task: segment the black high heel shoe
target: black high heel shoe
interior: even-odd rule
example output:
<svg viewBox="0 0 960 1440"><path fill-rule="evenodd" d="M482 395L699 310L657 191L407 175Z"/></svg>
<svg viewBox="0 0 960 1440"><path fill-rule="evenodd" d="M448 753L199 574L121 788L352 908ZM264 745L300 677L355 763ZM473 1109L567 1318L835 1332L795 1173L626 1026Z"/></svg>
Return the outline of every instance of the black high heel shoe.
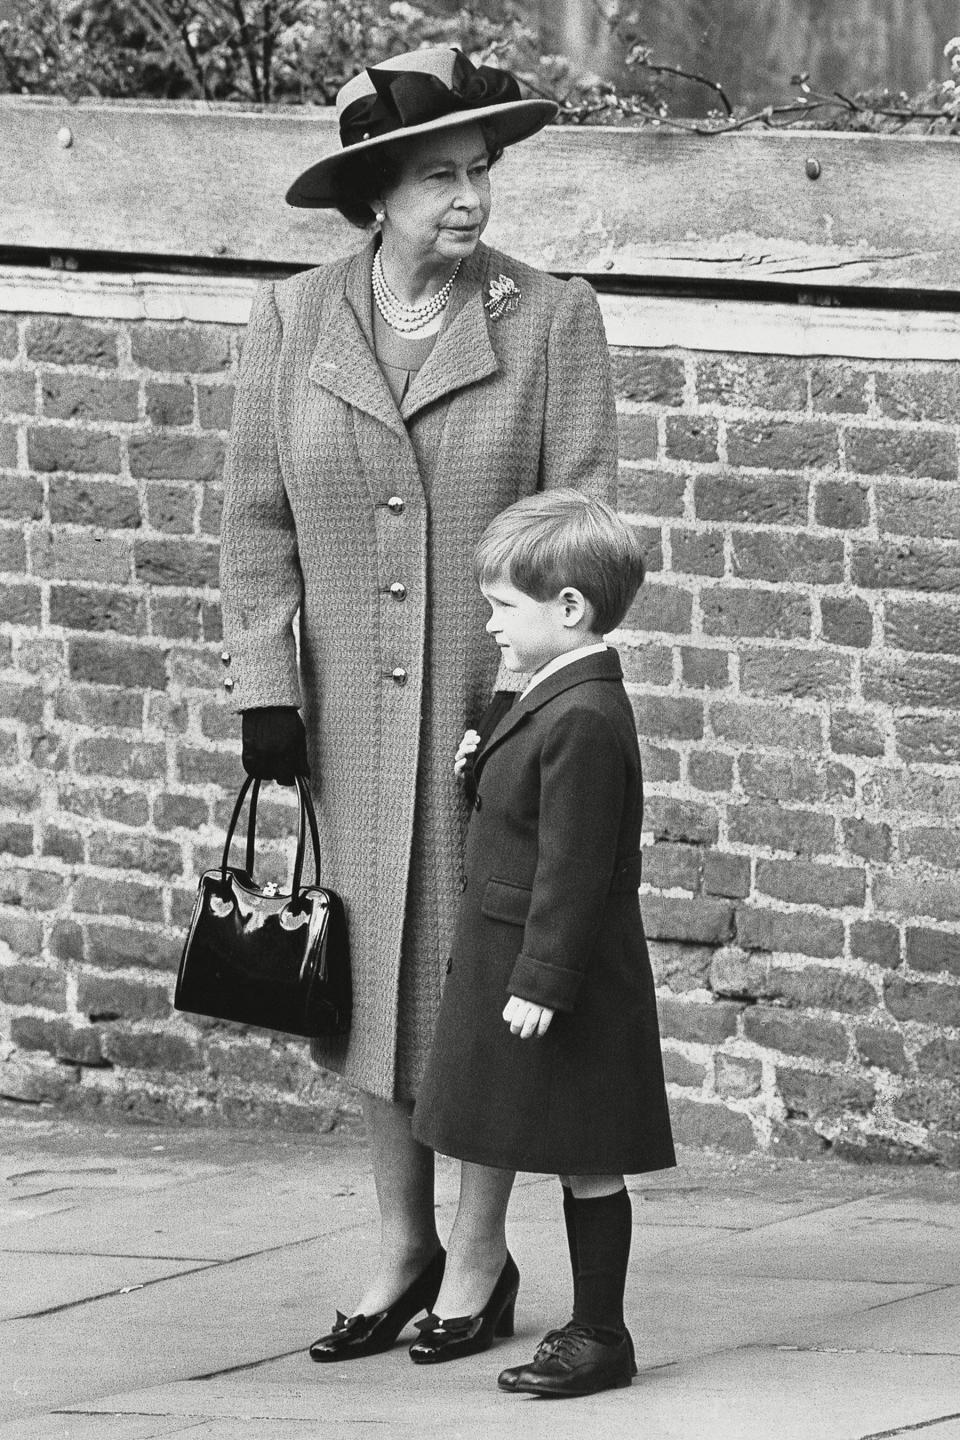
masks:
<svg viewBox="0 0 960 1440"><path fill-rule="evenodd" d="M323 1363L363 1357L384 1352L392 1347L402 1329L421 1311L429 1311L435 1302L441 1286L446 1257L445 1251L441 1248L431 1261L394 1303L386 1309L371 1316L360 1314L347 1317L337 1310L337 1319L333 1329L313 1342L309 1350L310 1358L319 1363Z"/></svg>
<svg viewBox="0 0 960 1440"><path fill-rule="evenodd" d="M417 1323L416 1328L421 1331L420 1338L410 1346L410 1359L419 1364L439 1363L479 1353L490 1348L494 1338L513 1337L515 1304L519 1286L519 1271L509 1254L488 1300L478 1315L443 1319L431 1313Z"/></svg>

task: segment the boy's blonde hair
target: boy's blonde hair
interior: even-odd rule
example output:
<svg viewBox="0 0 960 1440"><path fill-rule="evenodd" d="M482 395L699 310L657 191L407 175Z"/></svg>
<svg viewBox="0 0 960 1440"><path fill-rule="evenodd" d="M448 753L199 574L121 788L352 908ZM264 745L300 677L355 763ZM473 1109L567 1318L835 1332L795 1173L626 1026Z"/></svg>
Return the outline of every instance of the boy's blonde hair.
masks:
<svg viewBox="0 0 960 1440"><path fill-rule="evenodd" d="M570 489L558 489L537 493L521 499L495 517L479 540L474 557L474 573L479 584L487 586L503 580L540 602L555 597L568 585L580 590L593 609L592 631L603 635L620 625L646 575L639 536L608 504Z"/></svg>

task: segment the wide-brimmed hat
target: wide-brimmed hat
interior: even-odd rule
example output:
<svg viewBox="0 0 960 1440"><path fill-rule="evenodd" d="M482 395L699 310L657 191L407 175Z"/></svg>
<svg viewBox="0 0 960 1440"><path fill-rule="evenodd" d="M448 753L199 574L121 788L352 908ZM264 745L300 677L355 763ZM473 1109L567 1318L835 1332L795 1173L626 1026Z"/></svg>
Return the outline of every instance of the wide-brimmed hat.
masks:
<svg viewBox="0 0 960 1440"><path fill-rule="evenodd" d="M529 137L555 117L559 107L552 101L522 98L519 83L509 71L486 65L474 66L458 48L438 46L404 53L362 71L338 91L336 106L342 148L308 168L292 183L285 200L292 206L311 208L333 207L337 185L357 155L394 140L463 125L482 122L493 146L504 147Z"/></svg>

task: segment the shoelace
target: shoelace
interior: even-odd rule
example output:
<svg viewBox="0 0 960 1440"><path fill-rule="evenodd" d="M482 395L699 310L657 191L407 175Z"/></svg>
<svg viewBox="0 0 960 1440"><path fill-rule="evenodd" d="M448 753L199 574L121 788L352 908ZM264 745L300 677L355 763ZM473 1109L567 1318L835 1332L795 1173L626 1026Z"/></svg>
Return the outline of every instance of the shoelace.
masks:
<svg viewBox="0 0 960 1440"><path fill-rule="evenodd" d="M549 1332L542 1341L538 1349L536 1358L555 1358L562 1362L569 1362L577 1359L584 1345L595 1338L589 1327L569 1323L566 1327Z"/></svg>

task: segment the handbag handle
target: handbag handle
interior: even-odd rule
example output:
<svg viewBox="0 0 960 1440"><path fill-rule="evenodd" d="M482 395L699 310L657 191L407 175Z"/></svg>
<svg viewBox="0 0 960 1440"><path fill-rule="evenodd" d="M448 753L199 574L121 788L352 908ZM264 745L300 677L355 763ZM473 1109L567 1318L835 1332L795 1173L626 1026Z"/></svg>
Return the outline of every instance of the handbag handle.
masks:
<svg viewBox="0 0 960 1440"><path fill-rule="evenodd" d="M298 797L298 819L296 849L291 890L292 908L296 911L301 907L306 887L301 886L308 828L312 847L316 880L319 884L320 870L320 846L318 826L312 796L304 776L294 776ZM253 881L257 805L261 783L260 779L247 775L238 794L228 826L221 863L221 880L225 889L228 883L229 856L234 835L247 794L251 792L246 841L246 873Z"/></svg>

